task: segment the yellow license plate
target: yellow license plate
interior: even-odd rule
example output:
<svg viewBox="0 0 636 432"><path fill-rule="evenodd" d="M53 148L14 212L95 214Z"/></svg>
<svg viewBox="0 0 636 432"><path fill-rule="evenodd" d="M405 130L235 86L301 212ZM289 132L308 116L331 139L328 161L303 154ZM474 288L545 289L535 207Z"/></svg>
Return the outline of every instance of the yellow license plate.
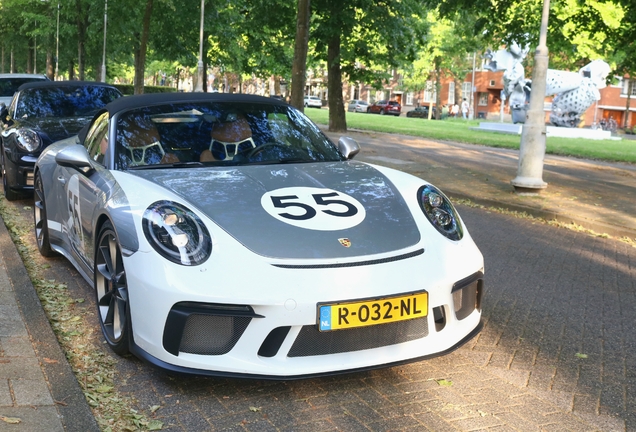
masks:
<svg viewBox="0 0 636 432"><path fill-rule="evenodd" d="M318 305L319 331L327 331L368 326L406 320L427 316L428 306L428 292L420 292L388 298L355 301L333 304L326 304Z"/></svg>

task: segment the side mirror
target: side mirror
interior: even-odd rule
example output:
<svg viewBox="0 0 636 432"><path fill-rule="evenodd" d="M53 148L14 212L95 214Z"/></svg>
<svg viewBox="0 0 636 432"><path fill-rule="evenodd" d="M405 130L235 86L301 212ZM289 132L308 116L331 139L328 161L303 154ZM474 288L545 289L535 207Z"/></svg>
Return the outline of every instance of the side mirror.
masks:
<svg viewBox="0 0 636 432"><path fill-rule="evenodd" d="M338 144L338 149L341 154L345 159L349 160L353 158L360 150L360 146L355 139L348 137L344 136L339 139Z"/></svg>
<svg viewBox="0 0 636 432"><path fill-rule="evenodd" d="M63 148L55 157L55 160L58 165L75 169L89 176L94 170L94 168L87 151L83 146L78 145L74 145Z"/></svg>

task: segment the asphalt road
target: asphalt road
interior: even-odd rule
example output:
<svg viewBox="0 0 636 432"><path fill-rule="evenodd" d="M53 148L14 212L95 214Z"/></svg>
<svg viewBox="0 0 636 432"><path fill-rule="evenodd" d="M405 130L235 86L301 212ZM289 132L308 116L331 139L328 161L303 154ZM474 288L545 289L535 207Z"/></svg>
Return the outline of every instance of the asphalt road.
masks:
<svg viewBox="0 0 636 432"><path fill-rule="evenodd" d="M45 277L67 284L74 299L84 298L88 301L74 305L84 318L92 347L115 360L115 387L121 395L134 398L137 411L164 422L164 431L292 431L483 430L636 431L636 334L633 330L636 305L636 248L614 240L594 237L480 209L458 206L470 232L486 258L486 289L483 307L485 326L481 334L467 345L448 356L398 367L328 378L286 382L278 382L174 376L151 367L132 357L120 358L111 353L103 343L89 286L64 258L35 260L49 265ZM9 203L27 220L32 220L32 200ZM161 407L152 413L151 406Z"/></svg>

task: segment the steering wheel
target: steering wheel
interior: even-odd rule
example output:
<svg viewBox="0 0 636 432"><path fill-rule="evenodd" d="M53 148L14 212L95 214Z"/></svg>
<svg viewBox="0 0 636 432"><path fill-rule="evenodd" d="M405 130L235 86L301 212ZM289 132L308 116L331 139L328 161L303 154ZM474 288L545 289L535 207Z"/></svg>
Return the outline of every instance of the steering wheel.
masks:
<svg viewBox="0 0 636 432"><path fill-rule="evenodd" d="M283 144L273 141L271 141L254 148L249 152L248 157L249 158L250 158L258 154L266 148L271 147L277 147L285 146L285 144Z"/></svg>

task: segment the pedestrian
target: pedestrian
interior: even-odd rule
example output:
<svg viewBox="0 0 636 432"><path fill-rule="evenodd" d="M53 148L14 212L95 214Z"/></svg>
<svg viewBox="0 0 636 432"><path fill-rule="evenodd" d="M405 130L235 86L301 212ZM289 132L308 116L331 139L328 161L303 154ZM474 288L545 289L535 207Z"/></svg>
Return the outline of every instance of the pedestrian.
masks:
<svg viewBox="0 0 636 432"><path fill-rule="evenodd" d="M467 98L464 98L461 107L462 115L465 120L468 118L469 105L466 99Z"/></svg>
<svg viewBox="0 0 636 432"><path fill-rule="evenodd" d="M448 105L444 104L442 108L442 114L441 119L443 120L447 118L449 114L449 110Z"/></svg>
<svg viewBox="0 0 636 432"><path fill-rule="evenodd" d="M451 110L451 116L456 118L459 112L459 107L456 102L452 107Z"/></svg>

